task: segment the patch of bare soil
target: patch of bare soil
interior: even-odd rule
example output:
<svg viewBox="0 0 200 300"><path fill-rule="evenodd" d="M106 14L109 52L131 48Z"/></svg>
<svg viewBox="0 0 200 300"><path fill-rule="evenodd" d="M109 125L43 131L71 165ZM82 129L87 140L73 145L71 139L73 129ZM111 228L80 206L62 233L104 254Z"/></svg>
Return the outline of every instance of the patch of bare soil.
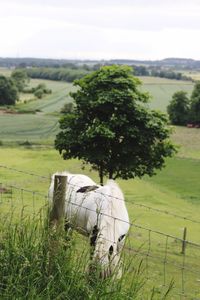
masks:
<svg viewBox="0 0 200 300"><path fill-rule="evenodd" d="M18 114L18 112L6 109L0 109L0 115L13 114Z"/></svg>
<svg viewBox="0 0 200 300"><path fill-rule="evenodd" d="M7 188L0 187L0 192L1 194L6 193L10 193L12 191L9 189L5 189Z"/></svg>

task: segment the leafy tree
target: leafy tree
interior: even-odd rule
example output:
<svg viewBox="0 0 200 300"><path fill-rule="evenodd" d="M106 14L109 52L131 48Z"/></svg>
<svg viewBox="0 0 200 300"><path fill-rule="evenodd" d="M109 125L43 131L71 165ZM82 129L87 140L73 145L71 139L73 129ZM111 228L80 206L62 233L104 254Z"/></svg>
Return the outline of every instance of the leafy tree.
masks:
<svg viewBox="0 0 200 300"><path fill-rule="evenodd" d="M36 89L34 93L35 96L39 99L41 99L42 98L44 93L42 89Z"/></svg>
<svg viewBox="0 0 200 300"><path fill-rule="evenodd" d="M15 103L18 98L18 91L14 83L11 79L6 77L2 75L0 75L0 105L11 105L15 104Z"/></svg>
<svg viewBox="0 0 200 300"><path fill-rule="evenodd" d="M11 77L15 83L19 91L22 92L23 90L26 86L29 81L29 78L26 71L21 69L17 69L12 72Z"/></svg>
<svg viewBox="0 0 200 300"><path fill-rule="evenodd" d="M200 124L200 81L197 81L194 86L193 91L191 97L191 111L190 116L191 114L191 119L194 123L199 124Z"/></svg>
<svg viewBox="0 0 200 300"><path fill-rule="evenodd" d="M74 109L74 104L71 102L67 103L62 107L63 108L59 111L63 114L65 114L72 113Z"/></svg>
<svg viewBox="0 0 200 300"><path fill-rule="evenodd" d="M187 96L187 92L183 91L178 91L173 94L172 99L170 103L167 108L168 114L169 114L169 118L172 124L177 125L186 125L189 119L190 105L190 101L188 97Z"/></svg>
<svg viewBox="0 0 200 300"><path fill-rule="evenodd" d="M164 164L165 157L170 156L175 152L175 148L172 143L168 140L170 133L167 123L166 115L156 111L149 110L145 105L149 98L149 94L141 92L139 87L140 83L139 79L133 77L131 68L126 66L107 66L90 74L79 80L75 81L78 90L70 95L75 99L76 105L73 112L65 115L60 121L61 132L56 136L55 145L56 149L60 151L64 159L76 158L81 159L86 163L90 163L93 169L98 170L101 184L103 183L103 176L107 175L111 178L115 179L119 177L125 179L137 177L141 177L146 174L151 175L155 174L155 169L161 168Z"/></svg>
<svg viewBox="0 0 200 300"><path fill-rule="evenodd" d="M150 75L149 72L148 68L145 66L132 65L134 72L135 75L138 76L148 76Z"/></svg>
<svg viewBox="0 0 200 300"><path fill-rule="evenodd" d="M41 83L43 84L39 84L34 88L32 88L32 91L36 97L40 99L42 98L44 94L51 94L52 90L51 92L51 89L48 89L45 84Z"/></svg>

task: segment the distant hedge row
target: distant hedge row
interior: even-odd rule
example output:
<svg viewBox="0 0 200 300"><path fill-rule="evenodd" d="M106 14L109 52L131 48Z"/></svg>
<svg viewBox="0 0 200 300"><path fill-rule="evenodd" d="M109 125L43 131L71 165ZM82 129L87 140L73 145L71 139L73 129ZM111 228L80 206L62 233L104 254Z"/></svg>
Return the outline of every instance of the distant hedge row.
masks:
<svg viewBox="0 0 200 300"><path fill-rule="evenodd" d="M32 78L36 78L52 80L59 81L73 82L75 79L79 79L89 73L87 70L81 69L76 69L56 68L28 68L27 70L26 68L27 75Z"/></svg>
<svg viewBox="0 0 200 300"><path fill-rule="evenodd" d="M102 66L100 63L99 65L89 66L81 66L67 67L51 68L47 67L41 68L42 67L27 68L26 71L29 77L34 78L48 79L51 80L60 81L73 82L75 79L79 79L94 70L98 69ZM182 80L192 80L191 78L184 75L180 72L176 72L168 70L161 70L158 68L152 67L140 66L132 65L134 75L137 76L152 76L171 79Z"/></svg>

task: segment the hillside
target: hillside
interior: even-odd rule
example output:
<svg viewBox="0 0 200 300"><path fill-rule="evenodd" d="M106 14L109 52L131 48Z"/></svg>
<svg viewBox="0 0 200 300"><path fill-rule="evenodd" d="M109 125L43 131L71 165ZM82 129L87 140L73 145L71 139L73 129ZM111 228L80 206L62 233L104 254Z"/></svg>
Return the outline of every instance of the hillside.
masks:
<svg viewBox="0 0 200 300"><path fill-rule="evenodd" d="M82 65L107 64L114 64L141 65L152 66L172 68L179 69L200 69L200 61L188 58L167 58L160 60L145 60L123 59L99 60L81 60L61 59L57 59L35 58L4 58L0 57L0 67L10 68L18 66L27 67L55 67L75 65L78 66Z"/></svg>
<svg viewBox="0 0 200 300"><path fill-rule="evenodd" d="M38 79L31 79L29 86L33 87L41 83L45 83L47 87L52 90L52 94L48 95L41 99L31 99L32 96L28 94L21 94L22 101L18 103L16 107L18 111L23 113L6 114L1 109L0 122L0 140L4 143L12 142L23 143L27 141L31 143L48 143L52 144L59 129L58 122L60 116L60 111L64 104L72 100L69 94L74 88L71 83L60 82ZM151 102L148 104L151 108L160 110L166 113L166 108L174 92L178 90L184 90L190 94L194 83L183 81L172 80L154 77L140 77L142 84L141 89L148 92L152 97Z"/></svg>

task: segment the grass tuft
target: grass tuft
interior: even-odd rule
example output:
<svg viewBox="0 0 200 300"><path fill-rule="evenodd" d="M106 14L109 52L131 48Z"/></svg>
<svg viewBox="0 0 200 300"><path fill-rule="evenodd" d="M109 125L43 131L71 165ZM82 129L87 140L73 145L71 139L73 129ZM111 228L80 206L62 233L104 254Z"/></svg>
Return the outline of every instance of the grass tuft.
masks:
<svg viewBox="0 0 200 300"><path fill-rule="evenodd" d="M105 280L97 279L95 273L92 281L87 271L89 262L88 253L86 247L80 247L80 242L70 234L66 232L55 232L47 226L41 217L27 218L22 218L20 222L14 223L11 216L0 226L0 291L1 299L74 299L78 300L87 299L113 299L117 300L126 299L157 299L155 291L144 294L143 289L145 285L145 280L143 274L143 269L141 263L133 268L131 261L124 265L124 273L129 275L125 275L119 280L115 280L113 276ZM132 272L128 274L127 271L132 268Z"/></svg>

